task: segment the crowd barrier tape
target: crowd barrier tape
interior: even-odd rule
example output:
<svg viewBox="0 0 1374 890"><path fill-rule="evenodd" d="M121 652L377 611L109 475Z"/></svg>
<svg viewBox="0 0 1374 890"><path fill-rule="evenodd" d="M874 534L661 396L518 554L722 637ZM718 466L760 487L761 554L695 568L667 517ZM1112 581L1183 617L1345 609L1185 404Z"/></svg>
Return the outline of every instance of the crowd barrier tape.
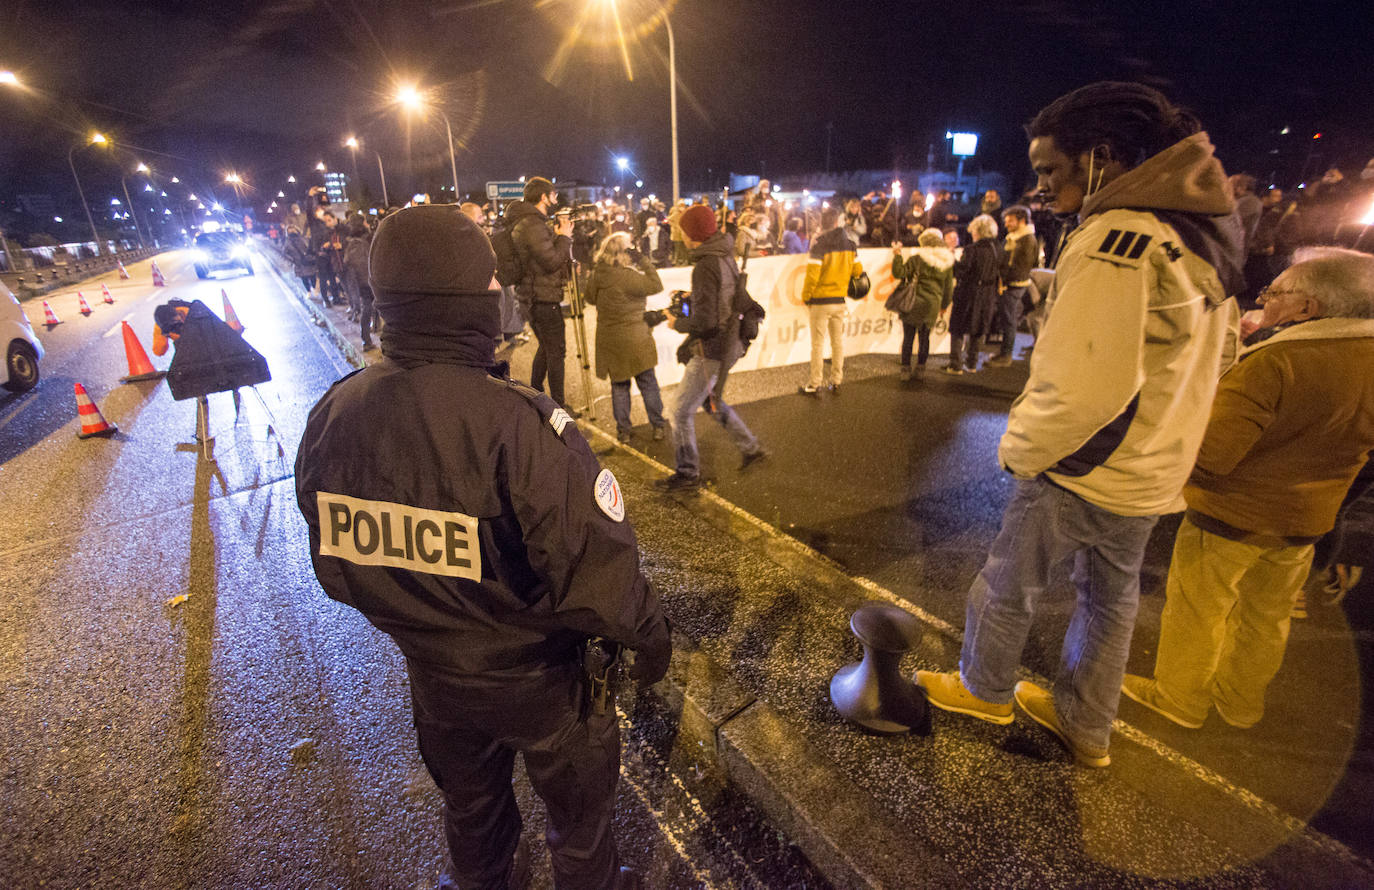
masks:
<svg viewBox="0 0 1374 890"><path fill-rule="evenodd" d="M811 346L809 312L801 299L808 258L806 254L751 258L746 266L749 293L765 308L767 314L758 337L732 371L747 371L809 362ZM892 249L870 248L858 250L859 261L870 278L871 290L863 300L846 300L847 316L844 327L844 355L871 353L897 354L900 350L901 326L896 316L883 308L896 283L891 274ZM655 375L662 386L680 381L685 367L677 362L676 350L685 337L662 323L653 329L658 358ZM672 291L691 289L691 267L672 267L658 270L665 290L648 298L648 309L666 308ZM948 352L948 335L942 330L932 333L931 352ZM904 256L913 254L915 249L905 249ZM588 316L591 320L595 310L589 306Z"/></svg>

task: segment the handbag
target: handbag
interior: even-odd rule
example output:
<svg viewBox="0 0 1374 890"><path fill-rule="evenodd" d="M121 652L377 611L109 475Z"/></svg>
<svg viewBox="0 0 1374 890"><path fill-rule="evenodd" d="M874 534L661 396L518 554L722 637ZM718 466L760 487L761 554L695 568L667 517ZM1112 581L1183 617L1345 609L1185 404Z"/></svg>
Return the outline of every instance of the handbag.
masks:
<svg viewBox="0 0 1374 890"><path fill-rule="evenodd" d="M912 279L901 283L894 289L885 302L886 310L898 314L899 316L908 314L914 309L916 302L916 280Z"/></svg>

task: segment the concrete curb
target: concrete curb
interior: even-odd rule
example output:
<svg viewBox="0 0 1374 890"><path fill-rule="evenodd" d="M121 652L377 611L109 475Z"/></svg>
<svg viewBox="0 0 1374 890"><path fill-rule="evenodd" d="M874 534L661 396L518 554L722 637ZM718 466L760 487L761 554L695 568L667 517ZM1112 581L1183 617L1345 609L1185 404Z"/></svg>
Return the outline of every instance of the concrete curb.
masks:
<svg viewBox="0 0 1374 890"><path fill-rule="evenodd" d="M69 277L65 276L59 279L50 279L48 283L38 286L31 283L17 284L7 284L21 303L44 296L55 291L77 286L117 270L116 262L125 262L132 263L153 258L173 248L154 248L128 251L125 255L112 255L108 264L95 259L81 261L82 273ZM4 279L23 279L29 275L50 271L51 267L30 272L3 273ZM88 268L95 265L102 266L98 269Z"/></svg>
<svg viewBox="0 0 1374 890"><path fill-rule="evenodd" d="M362 354L337 327L324 311L310 300L295 282L294 277L282 272L277 263L286 262L273 245L264 243L262 254L267 259L267 265L284 289L295 297L310 315L315 324L323 329L333 344L338 348L350 365L356 368L365 367L367 363Z"/></svg>

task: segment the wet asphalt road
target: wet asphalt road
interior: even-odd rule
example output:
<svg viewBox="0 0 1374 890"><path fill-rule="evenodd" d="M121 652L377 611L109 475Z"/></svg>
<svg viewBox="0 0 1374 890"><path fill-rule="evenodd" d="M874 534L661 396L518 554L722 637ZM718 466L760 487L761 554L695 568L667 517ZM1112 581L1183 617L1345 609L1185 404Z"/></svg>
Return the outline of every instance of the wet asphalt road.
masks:
<svg viewBox="0 0 1374 890"><path fill-rule="evenodd" d="M82 318L73 292L48 297L64 324L40 332L48 351L39 388L24 396L0 396L0 658L0 885L11 887L434 887L444 860L438 796L414 749L403 664L394 646L353 611L325 598L313 578L292 487L291 464L307 410L328 385L348 370L337 351L268 273L198 283L183 252L157 258L170 286L153 289L147 262L130 269L133 282L109 281L117 304L99 305L84 286L94 314ZM674 715L629 699L617 826L623 857L658 887L827 887L803 859L746 801L699 770L677 739ZM174 401L163 383L118 384L127 367L118 322L127 319L148 349L154 306L171 296L203 300L218 312L223 287L246 328L246 338L269 359L274 380L259 387L266 408L249 396L237 422L228 394L210 397L216 464L199 461L193 444L194 404ZM120 432L110 439L77 440L72 382L81 382ZM534 888L551 885L541 841L542 813L521 776L516 781L536 854Z"/></svg>

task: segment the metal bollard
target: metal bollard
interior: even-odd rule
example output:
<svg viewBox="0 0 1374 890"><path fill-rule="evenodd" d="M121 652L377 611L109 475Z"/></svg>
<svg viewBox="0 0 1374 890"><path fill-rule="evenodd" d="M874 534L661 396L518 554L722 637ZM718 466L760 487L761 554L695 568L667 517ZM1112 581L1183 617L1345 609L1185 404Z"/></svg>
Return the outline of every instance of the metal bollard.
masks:
<svg viewBox="0 0 1374 890"><path fill-rule="evenodd" d="M917 645L921 635L919 623L915 617L895 605L869 603L859 608L851 618L850 627L864 647L863 661L843 667L833 677L830 686L830 698L841 715L875 734L893 734L911 732L927 736L931 731L931 715L925 692L902 673L900 664L902 656Z"/></svg>

